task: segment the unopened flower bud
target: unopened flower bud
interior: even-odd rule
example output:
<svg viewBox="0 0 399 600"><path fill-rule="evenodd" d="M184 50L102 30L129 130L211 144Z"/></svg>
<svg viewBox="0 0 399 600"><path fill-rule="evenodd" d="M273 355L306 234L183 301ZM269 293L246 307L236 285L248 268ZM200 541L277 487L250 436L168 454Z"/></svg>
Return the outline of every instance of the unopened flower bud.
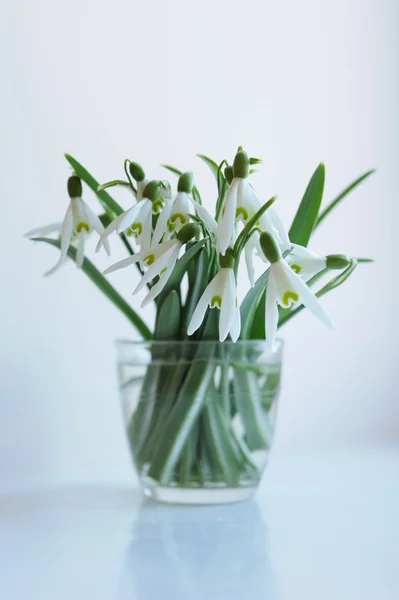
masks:
<svg viewBox="0 0 399 600"><path fill-rule="evenodd" d="M184 192L189 194L192 192L194 185L194 176L192 172L188 172L184 173L179 177L177 190L179 191L177 192Z"/></svg>
<svg viewBox="0 0 399 600"><path fill-rule="evenodd" d="M129 171L131 175L137 182L142 182L145 178L145 173L142 167L138 163L134 162L130 162L129 165Z"/></svg>
<svg viewBox="0 0 399 600"><path fill-rule="evenodd" d="M82 185L81 180L78 176L74 175L70 177L69 177L67 185L68 191L70 198L81 198L82 194Z"/></svg>
<svg viewBox="0 0 399 600"><path fill-rule="evenodd" d="M271 234L267 232L263 232L260 236L260 244L263 252L268 261L272 264L280 260L282 255L278 245L275 240L275 238Z"/></svg>

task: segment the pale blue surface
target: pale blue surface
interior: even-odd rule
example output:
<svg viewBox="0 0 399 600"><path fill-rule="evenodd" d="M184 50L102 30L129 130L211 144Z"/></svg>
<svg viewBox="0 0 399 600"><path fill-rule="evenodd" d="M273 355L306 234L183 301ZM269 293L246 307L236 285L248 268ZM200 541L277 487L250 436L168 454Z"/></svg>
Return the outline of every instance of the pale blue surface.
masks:
<svg viewBox="0 0 399 600"><path fill-rule="evenodd" d="M4 493L0 498L0 597L9 600L137 600L214 600L338 600L396 600L399 596L399 452L378 451L272 461L269 472L255 501L235 505L208 507L181 507L160 505L142 500L137 491L121 484L57 487Z"/></svg>

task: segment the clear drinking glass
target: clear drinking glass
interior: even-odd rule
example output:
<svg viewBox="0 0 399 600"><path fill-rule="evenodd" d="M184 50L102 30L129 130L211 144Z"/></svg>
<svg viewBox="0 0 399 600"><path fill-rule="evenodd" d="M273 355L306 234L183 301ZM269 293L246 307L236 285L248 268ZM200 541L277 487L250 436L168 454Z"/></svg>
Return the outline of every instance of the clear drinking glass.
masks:
<svg viewBox="0 0 399 600"><path fill-rule="evenodd" d="M197 341L170 341L136 342L120 340L117 344L119 379L124 416L132 457L146 495L162 502L206 504L234 502L248 498L256 489L266 464L273 437L281 372L282 342L278 341L274 353L268 352L264 341L258 340L231 342Z"/></svg>

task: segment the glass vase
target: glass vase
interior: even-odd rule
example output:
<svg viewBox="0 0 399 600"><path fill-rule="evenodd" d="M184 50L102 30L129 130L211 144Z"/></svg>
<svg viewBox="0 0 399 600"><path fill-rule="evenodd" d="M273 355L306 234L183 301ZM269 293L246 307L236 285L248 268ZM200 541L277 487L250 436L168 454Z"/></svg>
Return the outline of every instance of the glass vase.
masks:
<svg viewBox="0 0 399 600"><path fill-rule="evenodd" d="M233 502L248 499L256 489L265 468L273 437L281 372L282 342L277 342L274 353L269 353L263 340L237 342L189 341L117 342L119 381L124 416L130 449L145 495L162 502L190 504L211 504Z"/></svg>

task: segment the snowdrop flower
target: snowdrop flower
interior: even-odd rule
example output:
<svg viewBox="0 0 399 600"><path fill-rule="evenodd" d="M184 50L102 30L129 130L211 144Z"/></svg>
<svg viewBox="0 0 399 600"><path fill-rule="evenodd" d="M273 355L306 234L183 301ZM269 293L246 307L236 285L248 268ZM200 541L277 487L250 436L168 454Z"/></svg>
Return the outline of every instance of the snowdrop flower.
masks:
<svg viewBox="0 0 399 600"><path fill-rule="evenodd" d="M254 232L249 239L246 244L244 249L245 261L246 266L249 280L252 288L255 284L255 277L254 279L255 272L253 264L253 256L255 252L264 262L268 262L267 261L260 247L259 234L258 232Z"/></svg>
<svg viewBox="0 0 399 600"><path fill-rule="evenodd" d="M124 233L128 236L133 236L138 244L143 248L147 248L151 245L152 223L152 214L159 212L162 205L161 192L161 181L155 180L146 184L142 192L140 192L141 198L138 202L129 209L120 215L106 228L97 245L96 251L97 253L109 235L115 231L119 234ZM142 177L144 182L144 173L142 170Z"/></svg>
<svg viewBox="0 0 399 600"><path fill-rule="evenodd" d="M44 274L47 276L54 273L65 263L67 256L67 252L70 244L77 241L76 266L81 269L84 258L84 251L86 240L93 230L101 236L105 230L99 218L92 210L82 199L82 185L79 177L73 175L68 180L68 193L70 197L70 202L62 223L54 223L44 227L40 227L30 231L26 235L28 238L38 234L48 235L50 233L57 232L61 240L61 253L59 259L54 267ZM105 248L109 255L109 247L106 243Z"/></svg>
<svg viewBox="0 0 399 600"><path fill-rule="evenodd" d="M172 240L168 240L150 248L146 248L135 254L113 265L104 271L104 275L138 262L145 264L148 268L133 293L134 294L138 293L144 286L152 281L155 277L159 277L158 282L152 287L150 291L144 299L141 306L145 306L159 295L165 286L172 272L178 257L181 247L198 234L199 230L199 226L195 224L191 223L182 228Z"/></svg>
<svg viewBox="0 0 399 600"><path fill-rule="evenodd" d="M157 221L153 236L152 244L157 246L166 233L169 238L175 232L180 231L184 225L188 224L190 217L190 205L192 201L192 191L194 183L194 178L192 172L186 172L180 176L178 182L177 195L169 199L166 203Z"/></svg>
<svg viewBox="0 0 399 600"><path fill-rule="evenodd" d="M306 307L330 329L334 329L332 321L313 292L309 288L306 284L292 269L283 258L279 247L272 235L266 232L261 234L260 238L260 242L263 252L268 260L271 264L266 292L266 311L265 315L266 335L266 341L268 347L272 352L277 331L278 321L278 309L277 304L284 308L288 308L293 305L302 304Z"/></svg>
<svg viewBox="0 0 399 600"><path fill-rule="evenodd" d="M224 256L220 254L220 269L216 275L208 285L204 291L195 309L189 324L187 334L191 335L198 330L204 319L208 307L213 308L217 307L220 311L219 326L219 338L220 342L224 341L230 333L232 341L236 342L240 333L241 325L240 312L237 301L236 282L233 268L234 266L234 257L231 248Z"/></svg>
<svg viewBox="0 0 399 600"><path fill-rule="evenodd" d="M292 244L292 250L286 259L292 270L296 273L306 282L325 269L345 269L351 262L349 258L343 255L331 255L325 256L319 255L310 251L306 248L296 244Z"/></svg>
<svg viewBox="0 0 399 600"><path fill-rule="evenodd" d="M240 220L245 224L249 221L262 206L262 202L251 185L247 181L249 170L250 160L246 152L239 150L236 155L233 165L233 177L223 205L222 214L218 224L217 241L217 249L219 253L224 254L229 246L233 245L234 237L234 226L236 222ZM262 231L266 231L272 233L282 247L289 247L289 239L283 224L276 211L271 206L261 217L259 221L259 227Z"/></svg>

